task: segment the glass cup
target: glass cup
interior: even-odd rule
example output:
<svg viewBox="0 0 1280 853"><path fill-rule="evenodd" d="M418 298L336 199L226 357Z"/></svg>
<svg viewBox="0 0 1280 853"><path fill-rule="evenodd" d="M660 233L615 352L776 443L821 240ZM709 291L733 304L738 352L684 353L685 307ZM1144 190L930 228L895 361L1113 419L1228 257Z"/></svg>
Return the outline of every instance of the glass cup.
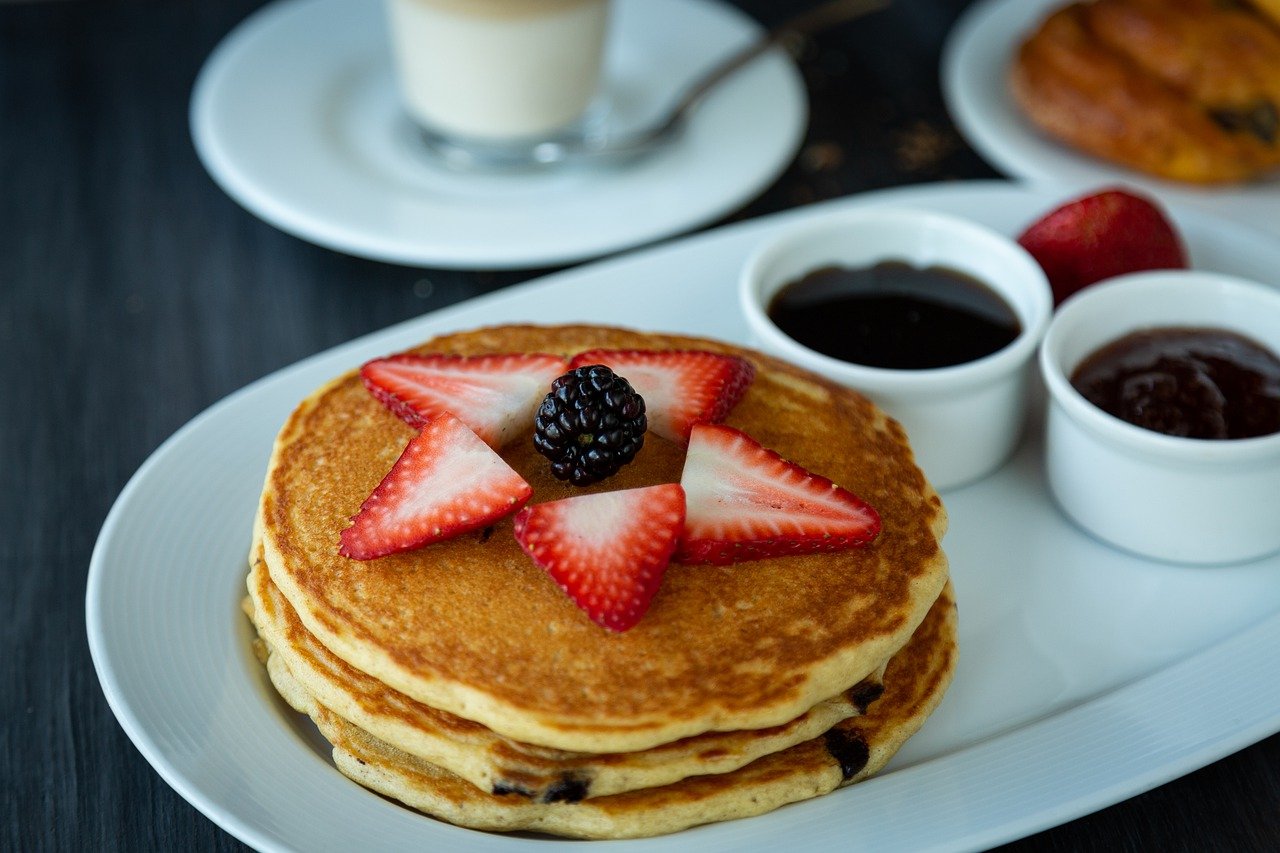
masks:
<svg viewBox="0 0 1280 853"><path fill-rule="evenodd" d="M430 144L457 161L483 165L489 152L509 156L520 149L534 150L539 143L581 130L581 123L599 88L608 16L608 0L387 0L389 26L403 104Z"/></svg>

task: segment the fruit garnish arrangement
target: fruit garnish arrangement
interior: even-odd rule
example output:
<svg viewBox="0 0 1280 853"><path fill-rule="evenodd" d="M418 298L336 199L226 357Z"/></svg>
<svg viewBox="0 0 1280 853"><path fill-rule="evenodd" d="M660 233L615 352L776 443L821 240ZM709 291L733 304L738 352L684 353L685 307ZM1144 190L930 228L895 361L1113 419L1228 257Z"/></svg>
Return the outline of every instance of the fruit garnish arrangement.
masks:
<svg viewBox="0 0 1280 853"><path fill-rule="evenodd" d="M568 359L544 354L469 356L399 354L365 363L360 374L367 390L396 416L419 431L341 534L339 553L355 560L368 560L437 543L490 525L514 512L514 535L526 554L599 626L623 632L637 624L649 607L670 562L719 565L778 556L839 550L866 545L877 537L882 522L874 509L851 492L786 460L737 429L721 424L752 383L755 368L745 358L702 351L590 350ZM534 490L498 453L514 441L532 441L556 478L583 487L606 479L636 458L649 432L687 448L680 482L613 491L596 491L550 502L530 504Z"/></svg>

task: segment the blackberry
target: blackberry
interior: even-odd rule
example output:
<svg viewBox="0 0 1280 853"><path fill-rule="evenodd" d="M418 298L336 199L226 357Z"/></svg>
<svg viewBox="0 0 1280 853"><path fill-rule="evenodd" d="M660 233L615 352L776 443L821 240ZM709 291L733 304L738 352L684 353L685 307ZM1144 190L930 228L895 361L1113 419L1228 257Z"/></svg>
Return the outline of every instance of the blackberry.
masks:
<svg viewBox="0 0 1280 853"><path fill-rule="evenodd" d="M551 462L553 476L580 486L589 484L610 476L632 460L642 446L647 425L644 400L625 379L604 365L587 365L556 378L535 417L534 447Z"/></svg>

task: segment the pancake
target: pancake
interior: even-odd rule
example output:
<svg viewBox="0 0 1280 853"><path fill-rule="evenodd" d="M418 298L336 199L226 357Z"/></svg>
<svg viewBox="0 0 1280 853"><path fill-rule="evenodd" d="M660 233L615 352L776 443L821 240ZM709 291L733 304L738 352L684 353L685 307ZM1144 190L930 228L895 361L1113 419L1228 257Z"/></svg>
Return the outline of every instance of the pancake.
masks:
<svg viewBox="0 0 1280 853"><path fill-rule="evenodd" d="M467 355L510 352L574 353L592 348L703 349L744 355L757 367L756 379L725 421L781 455L854 491L879 511L884 529L873 545L843 552L769 559L727 566L671 565L645 619L627 633L610 634L591 622L519 548L509 517L489 529L409 552L360 563L337 555L339 535L415 433L366 393L355 371L324 386L300 405L277 438L255 528L271 578L311 633L341 660L419 702L476 722L511 740L567 751L602 753L638 751L701 733L781 726L865 678L910 637L945 584L948 563L938 543L947 521L940 499L917 467L902 428L862 396L771 357L711 341L587 326L507 326L445 336L414 350ZM510 445L502 455L533 487L535 503L592 492L680 481L684 448L650 434L635 461L609 480L581 490L554 479L529 440Z"/></svg>
<svg viewBox="0 0 1280 853"><path fill-rule="evenodd" d="M340 770L359 783L417 809L462 826L496 831L533 830L581 838L618 838L660 835L700 824L761 814L786 804L825 794L840 786L859 782L881 769L936 708L953 676L956 660L954 599L948 586L909 643L889 663L885 676L885 693L863 716L846 720L822 736L761 759L731 773L698 777L662 787L573 802L537 803L515 795L496 796L480 790L459 777L387 745L325 708L306 692L274 653L268 662L272 680L290 705L312 717L334 748L333 757Z"/></svg>
<svg viewBox="0 0 1280 853"><path fill-rule="evenodd" d="M880 695L883 667L850 690L822 702L789 723L768 729L698 735L638 752L605 754L571 753L512 742L475 723L416 702L350 666L333 655L306 630L258 560L249 574L250 614L260 635L303 688L327 709L393 747L446 769L486 792L519 794L534 800L580 799L669 784L691 776L730 772L760 757L815 737L843 720L861 713Z"/></svg>

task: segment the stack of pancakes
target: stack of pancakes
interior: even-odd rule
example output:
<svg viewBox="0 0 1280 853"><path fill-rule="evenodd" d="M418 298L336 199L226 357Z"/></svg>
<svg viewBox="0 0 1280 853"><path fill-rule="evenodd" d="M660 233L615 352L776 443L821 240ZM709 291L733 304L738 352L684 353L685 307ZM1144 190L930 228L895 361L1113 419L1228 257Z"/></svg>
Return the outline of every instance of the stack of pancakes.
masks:
<svg viewBox="0 0 1280 853"><path fill-rule="evenodd" d="M339 534L397 458L414 432L369 395L354 372L331 382L301 403L277 439L255 526L247 602L271 680L292 707L309 715L332 745L338 769L367 787L455 824L489 830L536 830L575 837L636 837L759 813L860 780L880 769L938 705L955 669L955 607L940 541L947 521L940 500L916 466L902 429L862 397L777 360L710 341L583 326L493 328L436 339L414 351L452 353L549 352L569 355L591 348L704 349L743 355L758 368L754 383L726 421L791 460L846 487L880 511L884 531L871 546L834 553L769 559L726 566L670 566L650 610L634 629L616 634L598 627L519 549L508 518L489 528L421 549L361 563L338 555ZM651 435L634 463L604 482L582 490L554 479L530 441L516 441L501 454L534 488L533 502L680 480L684 448Z"/></svg>

